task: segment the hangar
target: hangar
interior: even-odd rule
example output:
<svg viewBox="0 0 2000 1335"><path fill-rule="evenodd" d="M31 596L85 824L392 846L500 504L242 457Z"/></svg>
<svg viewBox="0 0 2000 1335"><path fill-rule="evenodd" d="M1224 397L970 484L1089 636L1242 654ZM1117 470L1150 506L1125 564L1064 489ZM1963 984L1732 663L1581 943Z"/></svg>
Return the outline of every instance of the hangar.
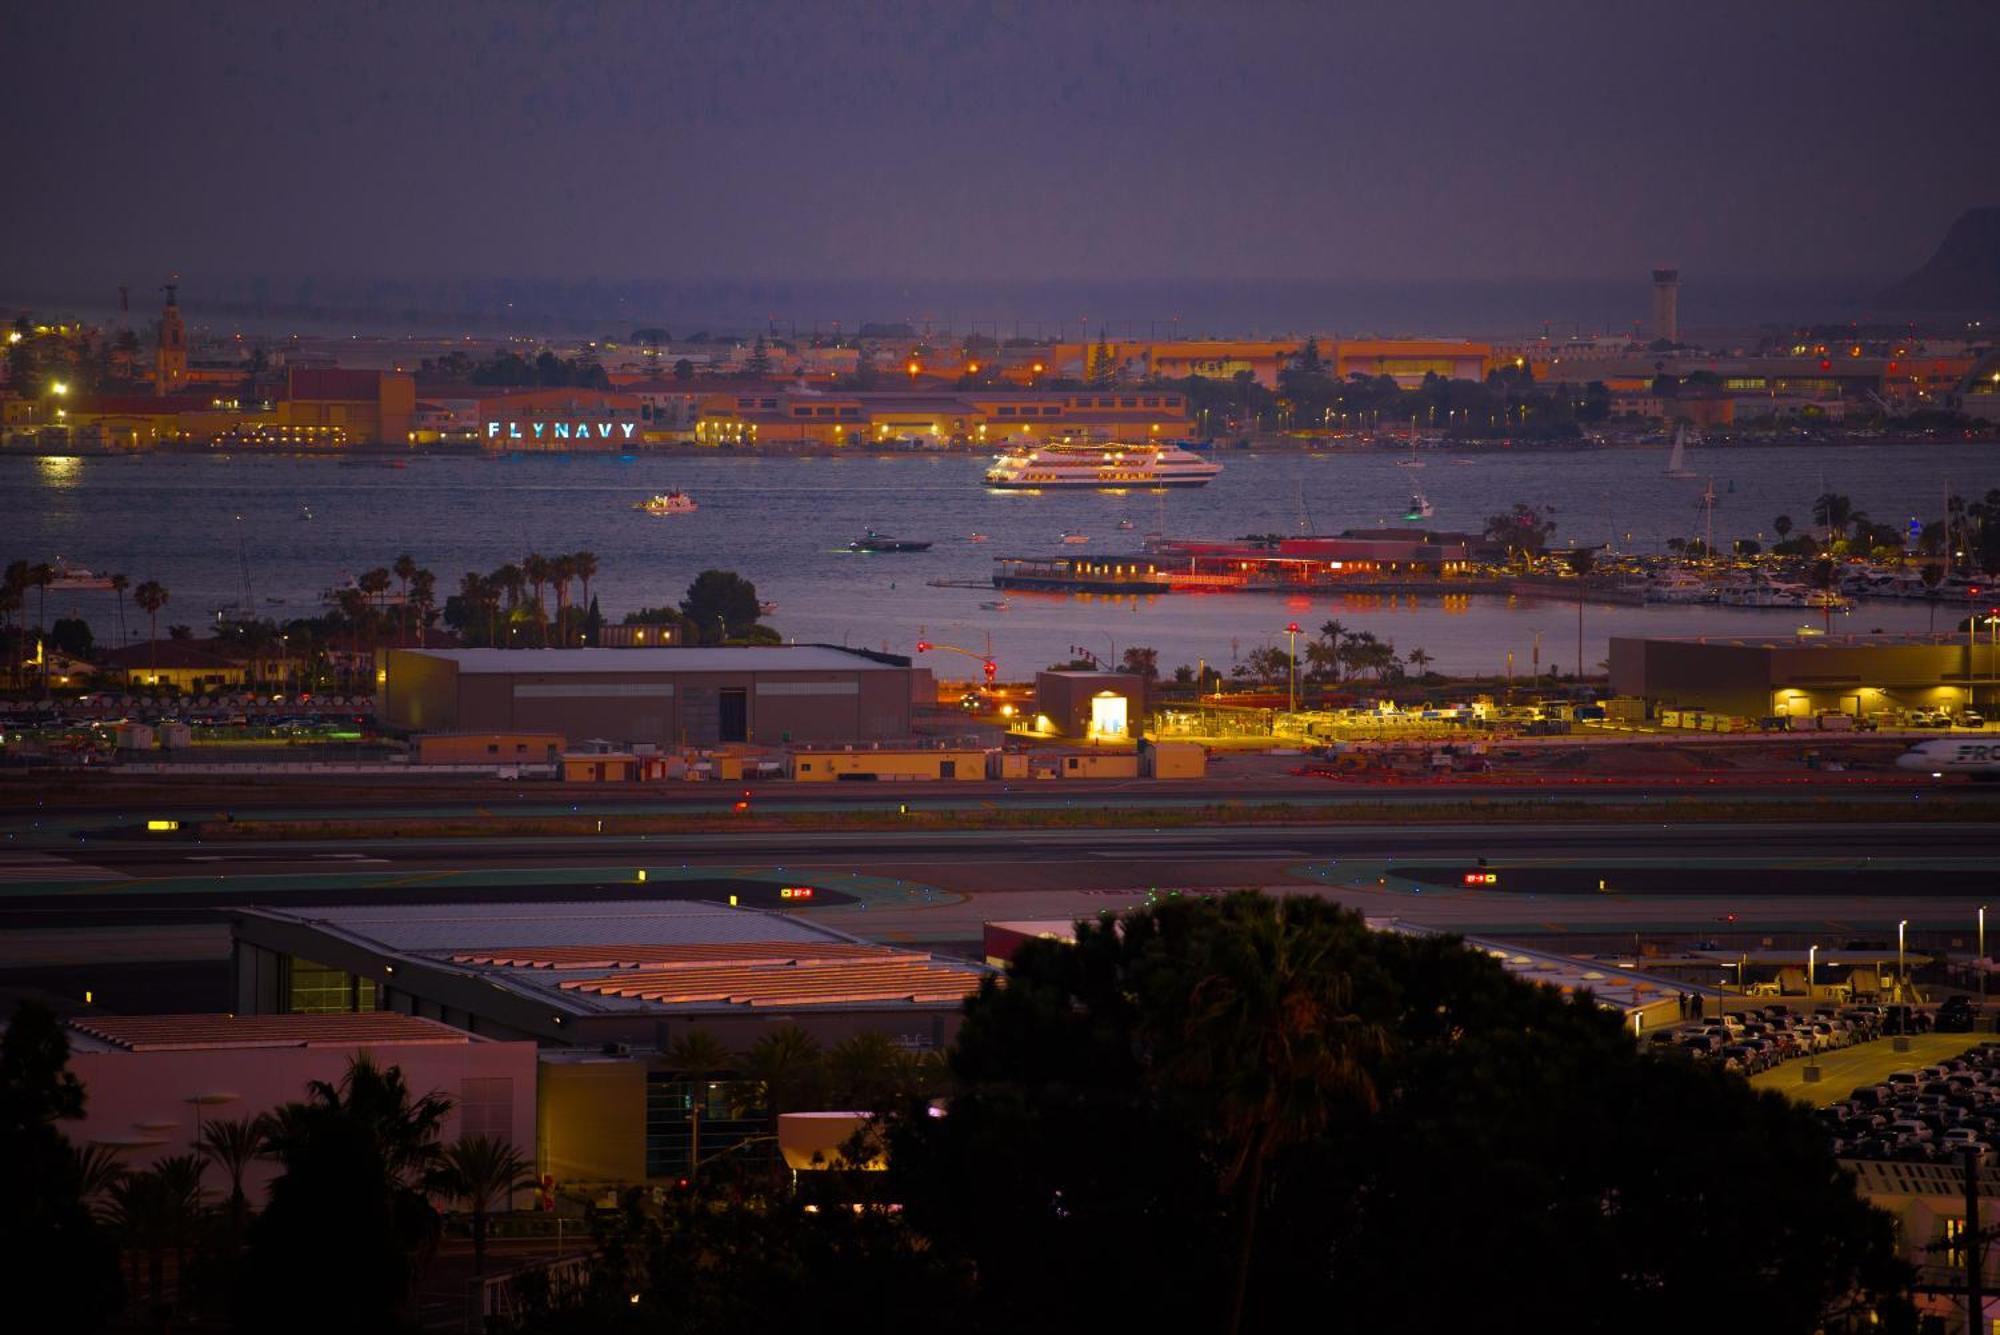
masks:
<svg viewBox="0 0 2000 1335"><path fill-rule="evenodd" d="M377 713L385 727L411 732L555 733L574 743L590 737L669 746L740 742L765 744L866 742L909 737L917 676L906 658L820 645L638 649L458 650L388 649L378 674Z"/></svg>

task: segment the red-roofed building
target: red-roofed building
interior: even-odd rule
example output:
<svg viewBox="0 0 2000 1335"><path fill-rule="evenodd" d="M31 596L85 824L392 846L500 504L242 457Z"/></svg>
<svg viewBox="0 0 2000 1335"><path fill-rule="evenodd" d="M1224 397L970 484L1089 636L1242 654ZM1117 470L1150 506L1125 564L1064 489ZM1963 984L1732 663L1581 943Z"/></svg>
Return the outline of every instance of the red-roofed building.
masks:
<svg viewBox="0 0 2000 1335"><path fill-rule="evenodd" d="M285 398L279 405L276 420L262 437L244 440L247 445L318 445L322 446L407 445L414 443L412 429L416 403L414 376L402 372L293 366L288 371Z"/></svg>

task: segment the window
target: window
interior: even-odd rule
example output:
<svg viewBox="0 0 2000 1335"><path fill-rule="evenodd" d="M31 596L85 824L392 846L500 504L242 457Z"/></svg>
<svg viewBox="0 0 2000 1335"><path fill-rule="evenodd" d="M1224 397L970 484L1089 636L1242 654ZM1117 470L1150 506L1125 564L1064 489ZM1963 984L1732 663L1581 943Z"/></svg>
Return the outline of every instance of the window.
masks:
<svg viewBox="0 0 2000 1335"><path fill-rule="evenodd" d="M344 971L298 957L290 957L286 1012L294 1014L322 1014L373 1011L378 1008L376 986L372 979L357 978Z"/></svg>
<svg viewBox="0 0 2000 1335"><path fill-rule="evenodd" d="M1002 417L1011 417L1016 416L1017 408L1010 406L1000 406L997 411L997 416Z"/></svg>
<svg viewBox="0 0 2000 1335"><path fill-rule="evenodd" d="M1124 398L1120 400L1120 406L1127 408L1137 407L1140 401L1136 398Z"/></svg>
<svg viewBox="0 0 2000 1335"><path fill-rule="evenodd" d="M668 1073L648 1072L645 1115L645 1160L647 1177L679 1176L691 1168L691 1123L699 1104L700 1152L705 1162L753 1137L770 1135L770 1120L762 1105L762 1088L755 1082L719 1081L694 1082L678 1079ZM771 1153L769 1141L731 1156L735 1159Z"/></svg>

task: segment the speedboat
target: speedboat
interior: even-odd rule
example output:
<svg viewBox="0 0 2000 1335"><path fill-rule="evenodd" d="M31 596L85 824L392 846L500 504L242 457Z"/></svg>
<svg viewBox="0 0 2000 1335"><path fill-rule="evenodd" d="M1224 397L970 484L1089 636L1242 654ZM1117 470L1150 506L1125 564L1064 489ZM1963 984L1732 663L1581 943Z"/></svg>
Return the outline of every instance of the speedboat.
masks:
<svg viewBox="0 0 2000 1335"><path fill-rule="evenodd" d="M1080 545L1087 544L1090 540L1088 535L1079 532L1069 531L1063 531L1060 535L1060 541L1066 545Z"/></svg>
<svg viewBox="0 0 2000 1335"><path fill-rule="evenodd" d="M47 588L58 591L100 591L113 589L112 581L109 576L96 574L85 568L70 566L58 559L53 569L53 576Z"/></svg>
<svg viewBox="0 0 2000 1335"><path fill-rule="evenodd" d="M864 532L863 536L848 543L849 551L860 553L906 553L926 551L932 546L931 542L898 539L879 533L871 528Z"/></svg>
<svg viewBox="0 0 2000 1335"><path fill-rule="evenodd" d="M1435 514L1434 505L1420 492L1412 494L1404 519L1408 521L1417 521L1430 518Z"/></svg>
<svg viewBox="0 0 2000 1335"><path fill-rule="evenodd" d="M1129 531L1133 530L1135 526L1130 519L1120 519L1115 526L1118 531Z"/></svg>
<svg viewBox="0 0 2000 1335"><path fill-rule="evenodd" d="M968 536L967 541L971 543L984 543L988 541L988 535L981 532L974 532Z"/></svg>
<svg viewBox="0 0 2000 1335"><path fill-rule="evenodd" d="M649 497L643 501L635 503L634 508L650 515L666 515L692 513L698 509L698 505L691 496L677 489Z"/></svg>

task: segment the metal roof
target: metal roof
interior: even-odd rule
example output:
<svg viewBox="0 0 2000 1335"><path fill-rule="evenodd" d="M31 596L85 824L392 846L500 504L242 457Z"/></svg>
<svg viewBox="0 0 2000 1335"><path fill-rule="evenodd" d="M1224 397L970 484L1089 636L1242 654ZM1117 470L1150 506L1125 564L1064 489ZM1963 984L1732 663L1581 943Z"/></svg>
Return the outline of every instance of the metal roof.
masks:
<svg viewBox="0 0 2000 1335"><path fill-rule="evenodd" d="M620 901L329 906L289 910L257 909L260 915L327 928L389 951L404 953L450 952L452 956L499 949L512 952L551 947L706 945L733 942L843 942L848 939L786 916L693 901L638 900Z"/></svg>
<svg viewBox="0 0 2000 1335"><path fill-rule="evenodd" d="M473 1041L470 1034L434 1021L392 1012L360 1012L329 1014L254 1015L217 1014L91 1015L70 1019L70 1027L97 1045L131 1052L347 1046L393 1044L460 1045Z"/></svg>
<svg viewBox="0 0 2000 1335"><path fill-rule="evenodd" d="M456 664L461 674L611 674L626 675L680 672L802 672L903 670L904 666L833 646L790 645L786 646L746 646L505 650L501 649L405 650Z"/></svg>

